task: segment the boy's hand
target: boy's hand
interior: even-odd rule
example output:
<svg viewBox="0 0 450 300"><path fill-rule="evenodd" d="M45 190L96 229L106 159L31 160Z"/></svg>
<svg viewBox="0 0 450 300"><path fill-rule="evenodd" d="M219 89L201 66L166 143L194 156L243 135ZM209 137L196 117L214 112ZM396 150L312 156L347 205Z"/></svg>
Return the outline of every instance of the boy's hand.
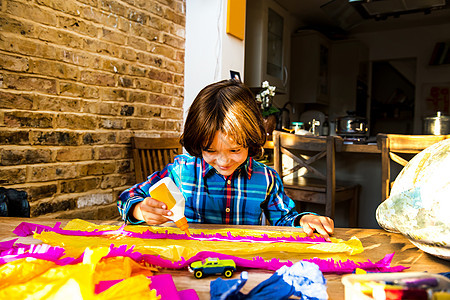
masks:
<svg viewBox="0 0 450 300"><path fill-rule="evenodd" d="M165 203L161 202L150 197L147 197L141 202L135 205L133 212L133 217L139 220L144 220L147 224L152 225L158 225L170 221L170 220L164 216L172 216L172 211L165 209L167 208Z"/></svg>
<svg viewBox="0 0 450 300"><path fill-rule="evenodd" d="M314 230L318 232L326 241L331 241L330 236L334 231L334 222L331 218L323 216L319 216L310 214L311 215L305 215L301 217L300 221L300 225L305 233L309 236L313 235Z"/></svg>

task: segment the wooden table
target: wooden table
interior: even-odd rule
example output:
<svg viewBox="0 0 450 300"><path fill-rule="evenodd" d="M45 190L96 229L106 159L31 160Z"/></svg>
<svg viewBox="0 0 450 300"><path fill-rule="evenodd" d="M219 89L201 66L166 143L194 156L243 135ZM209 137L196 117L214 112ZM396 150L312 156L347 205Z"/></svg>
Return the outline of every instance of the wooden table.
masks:
<svg viewBox="0 0 450 300"><path fill-rule="evenodd" d="M391 266L402 265L410 268L404 272L421 272L426 271L430 273L450 272L450 262L430 255L418 249L412 244L401 234L391 233L378 229L366 229L336 228L334 237L346 240L354 236L360 239L366 251L358 255L350 256L348 258L357 261L365 261L369 259L373 262L376 262L383 258L386 254L396 252ZM202 279L195 279L193 275L185 270L165 270L161 272L172 274L173 278L178 290L190 289L194 288L201 299L210 299L209 289L210 282L216 279L216 276L207 277ZM26 218L0 218L0 241L12 239L16 237L12 232L21 221L36 223L44 225L52 226L57 222L61 222L63 226L70 220L61 220L38 218L24 219ZM341 281L342 275L326 274L327 288L329 299L336 300L340 300L344 299L344 287ZM249 274L249 278L241 292L247 293L258 284L271 276L273 272L264 270L248 269ZM291 231L300 231L302 229L270 226L235 226L241 228L282 231L287 229ZM222 228L227 228L225 225L190 224L191 228L207 229ZM103 221L95 220L90 222L100 224L121 225L121 222L115 221ZM18 240L23 243L30 243L37 242L30 237ZM232 278L237 278L242 270L238 270ZM293 255L292 261L297 261Z"/></svg>

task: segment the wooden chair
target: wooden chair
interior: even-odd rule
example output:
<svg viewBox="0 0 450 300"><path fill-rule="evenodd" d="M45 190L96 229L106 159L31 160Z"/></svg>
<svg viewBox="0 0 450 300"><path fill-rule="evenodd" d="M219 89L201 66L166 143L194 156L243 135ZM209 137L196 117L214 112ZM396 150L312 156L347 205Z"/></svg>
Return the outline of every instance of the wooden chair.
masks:
<svg viewBox="0 0 450 300"><path fill-rule="evenodd" d="M142 182L146 180L148 176L152 174L153 172L162 170L167 164L173 162L175 156L182 153L182 147L178 138L156 138L134 137L132 139L132 149L135 168L136 182Z"/></svg>
<svg viewBox="0 0 450 300"><path fill-rule="evenodd" d="M377 143L378 147L381 151L381 181L382 179L381 188L381 203L389 197L391 188L393 183L391 179L391 160L404 167L414 155L437 142L450 138L450 135L410 135L388 134L383 134L381 133L377 135Z"/></svg>
<svg viewBox="0 0 450 300"><path fill-rule="evenodd" d="M274 168L282 178L286 194L296 203L296 208L300 211L302 202L313 203L325 205L325 215L334 218L336 202L350 201L349 210L349 227L356 227L358 222L358 207L360 186L356 184L344 184L336 181L335 174L335 155L342 147L343 139L335 136L320 137L314 136L302 136L278 131L274 131ZM282 160L283 154L289 157L298 164L289 170L284 170ZM320 160L326 160L325 172L317 167L312 165ZM299 176L287 176L303 168L306 168L306 174Z"/></svg>

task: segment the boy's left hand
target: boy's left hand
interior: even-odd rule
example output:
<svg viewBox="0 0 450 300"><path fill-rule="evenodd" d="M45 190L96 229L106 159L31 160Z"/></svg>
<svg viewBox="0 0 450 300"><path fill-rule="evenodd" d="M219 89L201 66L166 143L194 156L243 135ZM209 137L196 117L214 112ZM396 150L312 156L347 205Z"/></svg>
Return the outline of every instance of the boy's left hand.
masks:
<svg viewBox="0 0 450 300"><path fill-rule="evenodd" d="M309 236L312 236L314 231L317 231L326 241L331 241L330 236L334 231L334 222L331 218L323 216L319 216L311 214L307 215L303 215L300 220L300 225L305 233Z"/></svg>

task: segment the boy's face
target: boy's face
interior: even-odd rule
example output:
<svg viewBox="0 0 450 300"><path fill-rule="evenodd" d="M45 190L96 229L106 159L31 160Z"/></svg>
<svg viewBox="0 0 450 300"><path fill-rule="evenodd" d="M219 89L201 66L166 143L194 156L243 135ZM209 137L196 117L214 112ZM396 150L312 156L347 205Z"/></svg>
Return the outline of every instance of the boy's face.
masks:
<svg viewBox="0 0 450 300"><path fill-rule="evenodd" d="M213 142L207 150L202 150L202 155L205 161L216 169L218 173L224 176L229 176L247 159L248 155L248 149L236 144L233 140L230 139L220 131L216 132Z"/></svg>

